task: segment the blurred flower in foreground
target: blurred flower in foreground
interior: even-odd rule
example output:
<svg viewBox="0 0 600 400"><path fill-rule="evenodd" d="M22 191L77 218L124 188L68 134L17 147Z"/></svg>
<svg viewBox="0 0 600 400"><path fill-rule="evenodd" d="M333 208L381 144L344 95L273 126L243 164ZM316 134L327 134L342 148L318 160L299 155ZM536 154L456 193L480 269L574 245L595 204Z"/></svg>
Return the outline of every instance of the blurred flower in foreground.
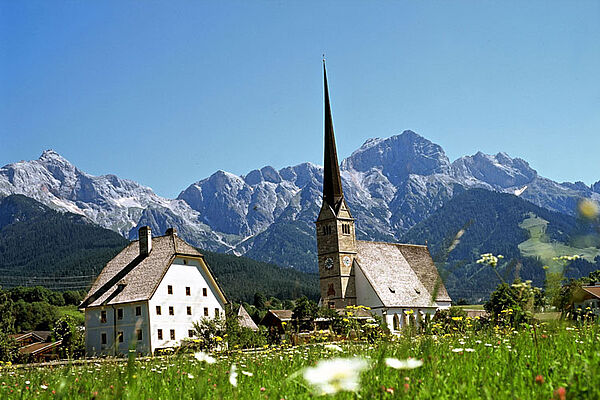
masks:
<svg viewBox="0 0 600 400"><path fill-rule="evenodd" d="M581 216L586 219L593 219L597 218L600 212L600 207L597 202L590 199L582 199L578 205L578 211Z"/></svg>
<svg viewBox="0 0 600 400"><path fill-rule="evenodd" d="M385 358L385 362L387 366L396 369L412 369L417 368L423 365L423 361L412 358L409 358L405 360L401 360L393 358Z"/></svg>
<svg viewBox="0 0 600 400"><path fill-rule="evenodd" d="M212 357L206 353L205 353L201 351L195 353L194 356L197 360L201 362L205 362L209 364L212 364L216 362L216 358Z"/></svg>
<svg viewBox="0 0 600 400"><path fill-rule="evenodd" d="M230 384L235 387L237 386L237 378L238 374L237 373L237 369L235 364L232 364L230 369L229 380Z"/></svg>
<svg viewBox="0 0 600 400"><path fill-rule="evenodd" d="M333 394L342 391L357 391L360 385L359 382L361 372L368 367L368 363L364 359L360 358L345 359L341 358L336 358L332 359L319 361L315 367L309 367L304 370L303 375L305 380L319 390L321 394Z"/></svg>

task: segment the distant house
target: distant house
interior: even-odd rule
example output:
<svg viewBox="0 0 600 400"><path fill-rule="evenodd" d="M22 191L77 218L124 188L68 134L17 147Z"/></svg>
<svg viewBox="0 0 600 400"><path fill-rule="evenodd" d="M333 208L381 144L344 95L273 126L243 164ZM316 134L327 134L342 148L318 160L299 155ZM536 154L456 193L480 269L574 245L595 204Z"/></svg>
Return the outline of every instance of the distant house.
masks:
<svg viewBox="0 0 600 400"><path fill-rule="evenodd" d="M224 311L227 299L204 259L203 255L176 235L175 229L168 229L165 235L152 238L150 227L141 227L139 231L139 240L132 242L109 262L100 273L80 307L85 310L85 332L86 352L87 356L126 354L130 348L141 354L151 354L157 349L177 346L183 338L193 337L193 323L204 318L225 317Z"/></svg>
<svg viewBox="0 0 600 400"><path fill-rule="evenodd" d="M246 309L241 304L240 306L237 315L238 320L241 327L249 328L250 329L254 331L258 331L259 328L248 313Z"/></svg>
<svg viewBox="0 0 600 400"><path fill-rule="evenodd" d="M262 319L259 324L264 326L271 332L276 333L281 335L285 333L285 325L290 323L292 318L292 310L268 310L264 317Z"/></svg>
<svg viewBox="0 0 600 400"><path fill-rule="evenodd" d="M63 341L51 341L51 331L29 331L21 333L8 335L19 344L19 354L30 361L39 362L54 360L59 358L58 350Z"/></svg>
<svg viewBox="0 0 600 400"><path fill-rule="evenodd" d="M600 317L600 283L597 283L592 286L583 286L575 290L573 294L573 301L572 306L574 311L581 315L592 313L597 317Z"/></svg>

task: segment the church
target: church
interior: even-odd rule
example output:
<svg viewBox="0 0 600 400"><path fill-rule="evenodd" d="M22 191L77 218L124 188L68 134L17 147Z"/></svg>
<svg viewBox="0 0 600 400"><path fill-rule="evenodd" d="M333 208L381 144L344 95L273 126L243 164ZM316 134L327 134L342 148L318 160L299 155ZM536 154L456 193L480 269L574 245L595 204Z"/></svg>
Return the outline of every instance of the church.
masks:
<svg viewBox="0 0 600 400"><path fill-rule="evenodd" d="M316 223L316 232L320 281L321 305L334 309L342 309L348 306L362 305L370 308L372 312L382 316L390 330L396 333L409 324L418 324L425 319L431 318L438 309L451 307L451 300L434 263L427 246L393 243L362 241L356 239L354 219L344 197L337 154L329 96L325 63L323 60L325 109L323 201Z"/></svg>

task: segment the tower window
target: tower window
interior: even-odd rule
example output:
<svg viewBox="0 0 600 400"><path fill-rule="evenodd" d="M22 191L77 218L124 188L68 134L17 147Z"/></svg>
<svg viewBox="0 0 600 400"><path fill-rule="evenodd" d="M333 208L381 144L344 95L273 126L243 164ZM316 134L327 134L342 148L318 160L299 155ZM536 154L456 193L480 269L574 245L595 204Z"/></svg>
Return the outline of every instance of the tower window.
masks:
<svg viewBox="0 0 600 400"><path fill-rule="evenodd" d="M332 229L331 225L324 225L323 228L323 235L330 235L332 233Z"/></svg>
<svg viewBox="0 0 600 400"><path fill-rule="evenodd" d="M351 233L350 224L342 224L342 233L345 234L349 234Z"/></svg>

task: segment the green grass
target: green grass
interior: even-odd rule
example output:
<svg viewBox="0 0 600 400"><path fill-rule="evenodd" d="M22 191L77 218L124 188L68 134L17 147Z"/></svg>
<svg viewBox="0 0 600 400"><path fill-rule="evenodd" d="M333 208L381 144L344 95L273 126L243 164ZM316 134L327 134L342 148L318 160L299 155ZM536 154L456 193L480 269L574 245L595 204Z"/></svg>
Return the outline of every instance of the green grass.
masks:
<svg viewBox="0 0 600 400"><path fill-rule="evenodd" d="M483 310L484 308L485 307L481 304L476 304L472 305L463 305L455 306L463 309L478 310Z"/></svg>
<svg viewBox="0 0 600 400"><path fill-rule="evenodd" d="M64 316L66 315L71 317L75 320L77 325L83 326L84 324L85 317L82 311L81 311L74 305L67 305L69 306L64 306L58 307L58 312L60 317Z"/></svg>
<svg viewBox="0 0 600 400"><path fill-rule="evenodd" d="M216 364L208 365L197 361L189 355L183 355L126 362L101 362L80 366L21 368L10 367L0 370L0 398L53 398L86 399L94 398L161 399L195 398L200 399L314 399L310 386L302 377L302 370L324 358L341 357L364 357L371 366L362 372L359 393L342 392L333 397L343 399L401 398L412 399L551 399L557 387L566 387L567 398L588 399L600 398L600 330L597 326L568 330L563 326L539 325L536 331L484 333L446 337L419 336L402 338L395 342L382 342L378 344L342 344L343 352L325 349L321 344L290 348L272 348L261 352L220 355ZM386 357L423 359L423 366L410 370L397 370L387 367L383 361ZM230 385L228 378L232 363L236 365L239 373L237 388ZM475 351L453 352L456 347ZM543 376L543 382L536 383L536 375ZM242 371L251 372L252 376L243 375Z"/></svg>

